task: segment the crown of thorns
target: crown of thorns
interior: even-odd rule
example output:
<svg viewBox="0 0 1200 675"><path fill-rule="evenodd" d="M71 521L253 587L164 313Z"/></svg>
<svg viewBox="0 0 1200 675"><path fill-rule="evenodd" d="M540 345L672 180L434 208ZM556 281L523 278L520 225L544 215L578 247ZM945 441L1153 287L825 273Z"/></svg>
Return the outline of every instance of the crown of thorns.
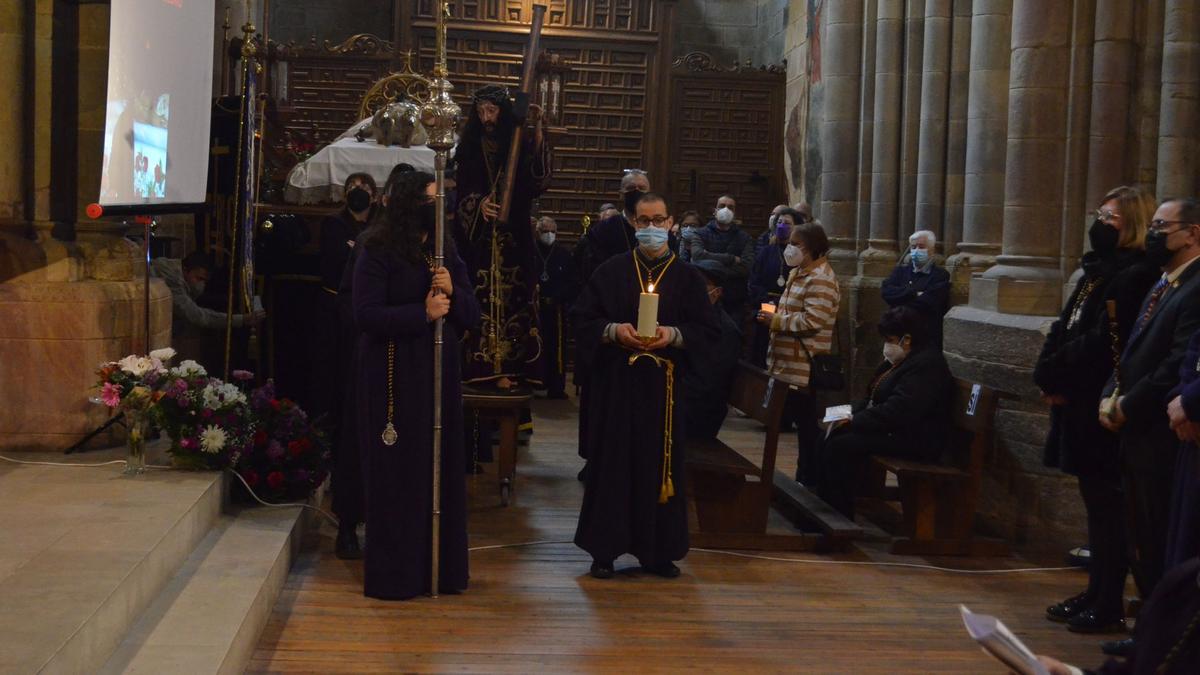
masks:
<svg viewBox="0 0 1200 675"><path fill-rule="evenodd" d="M475 91L473 95L473 99L476 103L485 101L493 103L497 105L507 105L511 104L511 100L509 96L509 91L507 87L499 85L487 85Z"/></svg>

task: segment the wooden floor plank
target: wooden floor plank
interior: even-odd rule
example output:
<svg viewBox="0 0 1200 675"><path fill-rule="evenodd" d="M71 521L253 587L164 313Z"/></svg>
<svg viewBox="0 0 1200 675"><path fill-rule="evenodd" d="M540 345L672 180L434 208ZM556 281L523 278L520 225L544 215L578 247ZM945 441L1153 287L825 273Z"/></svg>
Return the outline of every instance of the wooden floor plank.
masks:
<svg viewBox="0 0 1200 675"><path fill-rule="evenodd" d="M973 576L915 569L825 564L832 561L932 563L965 570L1038 566L1025 558L925 560L888 555L884 538L870 539L844 554L768 553L764 555L808 562L781 562L694 550L682 564L683 576L671 581L643 575L630 557L617 560L618 577L602 582L587 576L589 557L571 544L582 491L574 476L582 464L576 456L575 402L536 402L536 432L529 447L521 447L512 506L500 508L494 475L469 476L471 547L538 541L565 542L471 552L471 587L464 595L390 603L362 597L362 562L339 561L331 555L332 530L324 532L319 549L302 555L274 608L247 673L487 672L702 672L927 673L1004 672L966 639L956 607L963 602L977 611L997 614L1034 649L1090 668L1100 664L1099 638L1072 634L1042 618L1045 606L1079 591L1087 578L1080 572L1041 572L996 576ZM733 417L721 438L752 459L763 441L755 423ZM782 443L779 470L789 475L795 468L795 452Z"/></svg>

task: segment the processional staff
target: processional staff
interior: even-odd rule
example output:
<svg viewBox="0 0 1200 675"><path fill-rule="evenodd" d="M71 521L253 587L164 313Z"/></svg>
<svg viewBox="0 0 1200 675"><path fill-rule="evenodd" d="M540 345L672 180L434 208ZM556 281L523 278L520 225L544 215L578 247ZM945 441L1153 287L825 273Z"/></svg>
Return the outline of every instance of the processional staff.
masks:
<svg viewBox="0 0 1200 675"><path fill-rule="evenodd" d="M439 0L436 24L436 58L430 90L430 99L421 109L421 123L426 130L429 138L427 146L435 151L435 171L436 193L435 197L434 268L441 268L444 264L445 218L445 172L449 154L454 144L455 131L461 110L450 95L453 85L447 80L446 21L449 10L448 0ZM434 325L433 385L432 511L431 534L431 581L430 596L437 598L439 582L440 496L441 488L442 414L444 317L436 320Z"/></svg>

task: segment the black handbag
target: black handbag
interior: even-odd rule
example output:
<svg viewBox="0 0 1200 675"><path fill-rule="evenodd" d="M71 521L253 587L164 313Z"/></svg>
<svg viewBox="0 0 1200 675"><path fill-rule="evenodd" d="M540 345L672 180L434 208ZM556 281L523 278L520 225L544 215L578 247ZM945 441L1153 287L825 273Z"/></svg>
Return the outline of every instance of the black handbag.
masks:
<svg viewBox="0 0 1200 675"><path fill-rule="evenodd" d="M841 391L846 388L846 378L840 354L836 353L813 356L801 338L797 335L797 340L808 358L810 366L809 387L814 390ZM838 320L835 315L832 343L835 347L836 351L840 352L840 343L838 337Z"/></svg>

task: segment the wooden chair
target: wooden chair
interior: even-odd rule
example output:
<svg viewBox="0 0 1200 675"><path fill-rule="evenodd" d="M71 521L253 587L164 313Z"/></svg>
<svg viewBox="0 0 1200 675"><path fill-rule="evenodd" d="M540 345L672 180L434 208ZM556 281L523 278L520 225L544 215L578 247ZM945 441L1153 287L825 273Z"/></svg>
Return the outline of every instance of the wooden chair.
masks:
<svg viewBox="0 0 1200 675"><path fill-rule="evenodd" d="M738 365L728 403L767 428L760 467L717 438L689 442L684 456L689 478L689 491L695 505L698 531L692 533L692 544L701 547L790 550L806 550L825 547L831 542L824 539L818 541L800 534L776 535L767 533L768 517L778 478L783 475L775 470L781 418L787 399L788 387L749 363L742 362ZM824 510L833 514L829 524L821 529L839 540L849 539L862 531L825 505ZM822 513L823 502L806 492L800 499L813 512Z"/></svg>
<svg viewBox="0 0 1200 675"><path fill-rule="evenodd" d="M509 506L514 487L518 441L518 434L521 412L531 404L532 396L527 394L519 395L472 393L464 393L463 400L465 410L474 412L480 420L494 420L498 423L499 445L496 457L497 471L501 505Z"/></svg>
<svg viewBox="0 0 1200 675"><path fill-rule="evenodd" d="M993 556L1006 555L1009 549L1003 541L974 538L972 532L981 486L985 459L993 441L995 413L1000 393L985 386L956 379L951 406L951 432L948 444L948 461L942 465L881 456L873 456L868 469L867 484L876 491L877 499L900 502L902 517L901 536L893 541L891 551L895 554ZM897 475L898 487L889 489L885 486L887 472Z"/></svg>

